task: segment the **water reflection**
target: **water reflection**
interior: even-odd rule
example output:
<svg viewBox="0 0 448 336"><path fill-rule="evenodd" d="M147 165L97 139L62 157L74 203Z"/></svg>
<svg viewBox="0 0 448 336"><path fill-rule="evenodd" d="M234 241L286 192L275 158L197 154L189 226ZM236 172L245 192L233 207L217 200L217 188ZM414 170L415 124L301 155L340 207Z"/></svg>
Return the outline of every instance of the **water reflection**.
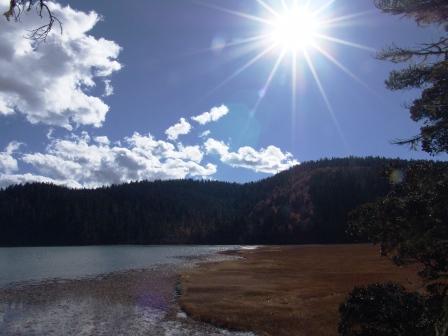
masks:
<svg viewBox="0 0 448 336"><path fill-rule="evenodd" d="M231 246L88 246L84 247L38 247L16 248L0 248L0 286L15 282L20 282L32 280L42 280L50 278L64 278L69 279L96 275L118 271L146 268L162 264L180 264L186 261L175 257L196 258L208 255L215 252L235 248Z"/></svg>
<svg viewBox="0 0 448 336"><path fill-rule="evenodd" d="M191 259L190 255L184 255L186 258L173 258L174 262L145 269L125 271L99 275L93 278L57 279L11 285L0 288L0 336L25 335L35 336L90 335L124 335L191 336L220 335L247 336L252 334L242 333L233 333L191 320L181 313L176 303L176 287L178 280L179 263L185 264L187 259ZM127 254L123 259L130 259ZM136 253L131 253L134 258Z"/></svg>

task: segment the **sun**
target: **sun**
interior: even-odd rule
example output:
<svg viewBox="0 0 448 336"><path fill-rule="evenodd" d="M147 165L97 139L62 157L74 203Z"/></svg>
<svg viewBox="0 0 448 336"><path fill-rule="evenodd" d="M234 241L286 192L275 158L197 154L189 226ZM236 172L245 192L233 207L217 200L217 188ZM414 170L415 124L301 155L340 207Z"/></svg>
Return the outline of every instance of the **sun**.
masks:
<svg viewBox="0 0 448 336"><path fill-rule="evenodd" d="M354 48L376 54L376 49L336 36L336 30L340 27L346 27L360 22L359 18L370 12L349 13L342 15L337 15L337 0L254 0L261 14L257 16L256 12L243 12L208 3L202 5L240 18L253 23L259 28L259 33L224 44L223 49L235 50L235 55L250 55L249 59L208 93L212 94L230 82L261 60L270 60L274 54L272 67L266 79L260 84L259 95L251 110L251 116L255 115L282 64L290 65L291 93L291 114L294 118L297 111L297 102L303 87L301 82L309 79L313 80L318 90L335 126L343 139L343 135L329 98L325 89L325 79L321 79L320 67L325 61L334 65L347 75L368 89L372 90L360 78L332 54L331 49L336 45Z"/></svg>
<svg viewBox="0 0 448 336"><path fill-rule="evenodd" d="M280 14L272 21L270 37L271 43L282 48L282 49L294 52L307 50L315 44L318 35L323 25L319 18L313 12L306 8L301 8L295 7Z"/></svg>

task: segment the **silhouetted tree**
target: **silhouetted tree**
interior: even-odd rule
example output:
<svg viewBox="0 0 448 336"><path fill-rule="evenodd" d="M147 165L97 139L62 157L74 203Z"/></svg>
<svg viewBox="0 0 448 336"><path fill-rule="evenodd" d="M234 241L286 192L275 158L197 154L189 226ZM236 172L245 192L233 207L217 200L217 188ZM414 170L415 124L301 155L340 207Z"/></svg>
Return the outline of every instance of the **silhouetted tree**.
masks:
<svg viewBox="0 0 448 336"><path fill-rule="evenodd" d="M61 32L62 34L62 24L60 20L55 16L49 6L47 0L10 0L9 9L3 14L9 22L11 18L18 22L23 12L28 12L34 9L37 11L37 15L46 22L43 25L31 30L27 37L37 42L41 41L45 41L48 35L54 27L55 24L59 26Z"/></svg>
<svg viewBox="0 0 448 336"><path fill-rule="evenodd" d="M439 305L433 305L431 317L433 321L433 335L440 336L448 336L448 288L446 281L448 274L448 172L446 166L431 162L413 164L406 172L403 182L399 181L388 195L375 202L369 203L352 212L348 230L354 235L360 237L365 237L370 241L381 246L382 254L390 257L397 265L412 264L419 264L421 268L420 275L427 283L432 284L428 288L429 297L433 296L434 288L438 288L437 295ZM435 287L434 280L444 281ZM385 301L383 309L391 309Z"/></svg>
<svg viewBox="0 0 448 336"><path fill-rule="evenodd" d="M444 25L448 19L448 5L446 0L375 0L376 6L385 12L397 15L404 15L413 18L420 24L427 24L436 23Z"/></svg>
<svg viewBox="0 0 448 336"><path fill-rule="evenodd" d="M429 309L427 308L429 304L434 304L434 300L428 300L423 296L417 293L412 293L408 292L400 285L392 283L385 284L374 284L364 287L356 287L350 294L346 301L341 305L339 310L341 318L339 325L339 333L343 336L434 336L434 330L432 326L433 320L428 316Z"/></svg>
<svg viewBox="0 0 448 336"><path fill-rule="evenodd" d="M393 45L379 53L378 58L382 60L387 60L397 63L412 63L403 69L392 71L386 83L387 87L391 90L415 89L422 89L421 96L413 101L409 108L412 119L417 122L424 122L419 134L409 139L395 141L399 144L409 144L415 148L420 143L423 150L430 153L435 154L448 151L448 36L446 32L437 39L420 45L414 48L404 48ZM441 25L448 29L448 1L444 0L375 0L376 5L385 12L401 15L405 15L414 19L420 24L432 24Z"/></svg>
<svg viewBox="0 0 448 336"><path fill-rule="evenodd" d="M370 241L380 245L382 254L390 256L397 265L417 263L422 267L420 274L426 282L447 278L448 272L448 171L445 166L431 161L412 165L398 173L392 180L395 184L391 191L384 197L374 202L364 205L352 213L348 230L355 236L366 238ZM410 105L411 118L415 121L423 121L420 134L410 139L396 142L400 144L411 144L414 148L420 143L423 150L432 154L448 152L448 37L446 33L438 39L415 48L402 48L393 46L382 51L377 57L397 63L413 62L402 70L392 71L386 83L387 87L392 90L398 90L416 88L422 90L421 96ZM341 308L341 324L350 326L339 330L344 335L389 335L385 333L355 333L360 327L364 328L381 324L392 329L397 325L394 317L384 319L380 312L407 312L406 305L398 305L392 300L387 301L374 299L378 313L372 313L370 319L364 320L365 314L371 307L370 301L372 289L379 296L404 296L417 294L404 293L402 289L389 287L373 286L361 291L357 288L352 292L347 302ZM447 28L448 16L448 0L375 0L376 5L385 12L412 17L419 24L436 24ZM427 313L420 320L430 321L432 327L428 335L443 336L448 335L448 289L446 281L439 284L430 283L425 298ZM347 307L356 301L356 314L349 318ZM408 335L402 332L397 332L393 335ZM410 336L416 334L409 331Z"/></svg>
<svg viewBox="0 0 448 336"><path fill-rule="evenodd" d="M366 204L353 212L349 224L349 229L352 234L359 237L366 237L370 241L381 246L382 253L391 257L397 265L412 263L420 263L422 267L420 274L423 278L430 280L448 277L448 170L446 166L431 162L422 162L411 166L406 172L404 181L396 184L386 197L382 198L375 202Z"/></svg>

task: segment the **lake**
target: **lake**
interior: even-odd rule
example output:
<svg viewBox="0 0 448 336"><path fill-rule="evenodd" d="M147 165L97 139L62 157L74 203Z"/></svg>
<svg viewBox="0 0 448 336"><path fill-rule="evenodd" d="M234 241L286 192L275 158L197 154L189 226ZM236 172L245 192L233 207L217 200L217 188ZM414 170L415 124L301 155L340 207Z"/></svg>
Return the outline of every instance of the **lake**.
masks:
<svg viewBox="0 0 448 336"><path fill-rule="evenodd" d="M198 260L214 260L226 257L216 255L217 252L235 248L235 246L88 246L86 247L54 247L0 248L0 336L24 335L37 336L95 335L195 336L223 335L230 336L251 336L251 333L231 332L192 320L183 313L177 304L176 296L179 271L188 267L193 267Z"/></svg>
<svg viewBox="0 0 448 336"><path fill-rule="evenodd" d="M0 248L0 286L23 281L39 281L52 278L71 279L95 276L100 274L152 267L163 264L183 264L187 259L203 257L217 252L235 248L235 246L138 246L124 245L122 246L94 246L72 247L28 247Z"/></svg>

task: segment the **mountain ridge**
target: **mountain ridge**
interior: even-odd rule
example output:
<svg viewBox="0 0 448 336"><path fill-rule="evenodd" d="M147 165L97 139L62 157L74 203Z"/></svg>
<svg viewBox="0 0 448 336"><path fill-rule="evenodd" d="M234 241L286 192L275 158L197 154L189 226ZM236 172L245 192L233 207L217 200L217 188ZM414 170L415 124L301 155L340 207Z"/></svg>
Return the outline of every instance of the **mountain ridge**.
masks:
<svg viewBox="0 0 448 336"><path fill-rule="evenodd" d="M307 162L263 180L243 184L213 181L182 180L137 182L94 189L73 189L47 184L29 184L9 187L0 191L0 231L0 246L44 245L152 244L262 244L347 243L353 240L345 234L347 217L350 211L364 203L385 195L390 189L390 181L385 171L391 168L402 170L409 165L410 161L369 157L364 159L351 157Z"/></svg>

